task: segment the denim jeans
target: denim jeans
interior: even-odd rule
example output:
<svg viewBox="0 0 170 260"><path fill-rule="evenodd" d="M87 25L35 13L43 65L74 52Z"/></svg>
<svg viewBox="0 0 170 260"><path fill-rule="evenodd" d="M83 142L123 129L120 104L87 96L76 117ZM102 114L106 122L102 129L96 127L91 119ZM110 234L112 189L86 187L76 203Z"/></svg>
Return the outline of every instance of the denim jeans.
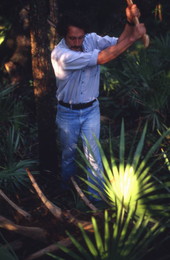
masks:
<svg viewBox="0 0 170 260"><path fill-rule="evenodd" d="M92 105L92 106L84 109L76 110L72 110L63 106L58 103L56 121L58 128L59 139L62 153L61 174L62 183L67 186L71 177L76 175L77 171L76 170L76 161L75 163L77 148L77 144L80 136L82 141L84 153L94 170L93 172L89 167L88 170L94 176L97 181L99 186L102 186L101 182L103 178L102 171L103 171L101 159L99 149L96 142L94 136L99 140L100 130L100 115L99 102L97 99ZM99 194L95 190L89 187L88 191L94 194ZM88 180L93 184L93 180L87 175ZM90 146L89 150L88 147L87 142L84 140L87 139ZM90 151L92 148L92 154Z"/></svg>

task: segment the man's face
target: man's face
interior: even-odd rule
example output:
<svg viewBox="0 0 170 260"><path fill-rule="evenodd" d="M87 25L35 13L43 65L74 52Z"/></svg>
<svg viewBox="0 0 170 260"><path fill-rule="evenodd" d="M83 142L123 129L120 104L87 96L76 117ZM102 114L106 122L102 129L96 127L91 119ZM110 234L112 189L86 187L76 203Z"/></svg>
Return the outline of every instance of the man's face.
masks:
<svg viewBox="0 0 170 260"><path fill-rule="evenodd" d="M69 25L68 30L66 37L65 36L66 43L71 50L78 51L82 51L82 46L85 34L84 30L74 26L70 26Z"/></svg>

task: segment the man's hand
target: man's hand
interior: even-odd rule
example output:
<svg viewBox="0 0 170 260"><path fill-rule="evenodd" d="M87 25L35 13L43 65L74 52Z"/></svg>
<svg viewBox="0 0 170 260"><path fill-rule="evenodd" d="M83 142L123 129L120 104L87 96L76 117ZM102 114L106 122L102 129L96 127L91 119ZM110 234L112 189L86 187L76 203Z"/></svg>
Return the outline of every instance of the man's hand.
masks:
<svg viewBox="0 0 170 260"><path fill-rule="evenodd" d="M140 12L136 4L132 4L132 5L127 7L126 9L126 13L127 21L131 22L129 23L134 23L134 19L135 17L139 18L140 16Z"/></svg>
<svg viewBox="0 0 170 260"><path fill-rule="evenodd" d="M144 24L142 23L138 24L135 24L137 25L133 27L131 36L130 36L132 41L134 41L134 42L139 39L143 37L146 33L146 29Z"/></svg>
<svg viewBox="0 0 170 260"><path fill-rule="evenodd" d="M134 25L138 25L140 24L139 19L140 15L140 11L139 10L135 4L134 5L132 0L126 0L128 4L128 7L126 9L126 13L127 21L131 24L128 24L133 26L134 23ZM145 48L149 46L149 41L150 43L149 36L146 34L146 29L143 24L143 29L142 29L142 25L141 28L136 28L137 29L139 29L139 32L142 36L143 43L145 47ZM134 39L136 35L137 36L137 32L135 35L135 31L134 32ZM143 30L145 30L145 31L144 35L142 31ZM134 29L135 30L135 27Z"/></svg>

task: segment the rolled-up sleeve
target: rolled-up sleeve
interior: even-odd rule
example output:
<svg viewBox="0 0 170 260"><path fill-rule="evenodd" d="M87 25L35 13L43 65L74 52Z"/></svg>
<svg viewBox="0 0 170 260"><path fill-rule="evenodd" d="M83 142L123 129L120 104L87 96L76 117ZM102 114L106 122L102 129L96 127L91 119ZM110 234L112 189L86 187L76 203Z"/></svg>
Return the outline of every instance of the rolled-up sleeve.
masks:
<svg viewBox="0 0 170 260"><path fill-rule="evenodd" d="M97 64L98 55L100 51L101 50L96 49L92 52L91 59L89 61L88 66L93 66Z"/></svg>
<svg viewBox="0 0 170 260"><path fill-rule="evenodd" d="M81 69L88 66L93 66L97 64L98 53L101 51L96 49L95 50L88 52L77 52L69 50L66 51L68 52L62 52L60 56L60 50L58 53L56 49L56 55L54 54L52 55L52 59L57 59L61 67L65 70L72 70Z"/></svg>
<svg viewBox="0 0 170 260"><path fill-rule="evenodd" d="M111 37L107 35L103 37L100 36L95 33L93 33L92 36L94 41L94 45L98 47L96 48L102 50L112 45L116 45L118 40L118 38L116 37Z"/></svg>

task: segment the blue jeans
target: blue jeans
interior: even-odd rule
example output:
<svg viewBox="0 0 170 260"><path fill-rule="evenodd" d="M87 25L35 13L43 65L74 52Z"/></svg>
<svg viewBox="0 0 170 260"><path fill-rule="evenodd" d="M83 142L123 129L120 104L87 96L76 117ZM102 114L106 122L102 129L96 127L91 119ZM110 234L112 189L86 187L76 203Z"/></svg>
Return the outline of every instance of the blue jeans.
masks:
<svg viewBox="0 0 170 260"><path fill-rule="evenodd" d="M62 183L67 186L71 177L76 175L76 161L75 163L77 148L77 144L80 136L82 140L84 153L94 170L93 172L89 167L88 171L94 176L97 181L99 186L103 186L101 182L103 178L102 172L103 170L101 158L99 150L94 136L99 140L100 130L100 115L99 102L97 99L92 105L92 106L84 109L76 110L72 110L63 106L58 103L56 122L58 127L59 139L61 147L62 155L61 173ZM94 194L99 194L95 190L89 187L88 191ZM92 154L89 150L85 139L87 139L89 143L92 150ZM87 175L88 181L94 183L92 179ZM91 155L94 154L94 156Z"/></svg>

